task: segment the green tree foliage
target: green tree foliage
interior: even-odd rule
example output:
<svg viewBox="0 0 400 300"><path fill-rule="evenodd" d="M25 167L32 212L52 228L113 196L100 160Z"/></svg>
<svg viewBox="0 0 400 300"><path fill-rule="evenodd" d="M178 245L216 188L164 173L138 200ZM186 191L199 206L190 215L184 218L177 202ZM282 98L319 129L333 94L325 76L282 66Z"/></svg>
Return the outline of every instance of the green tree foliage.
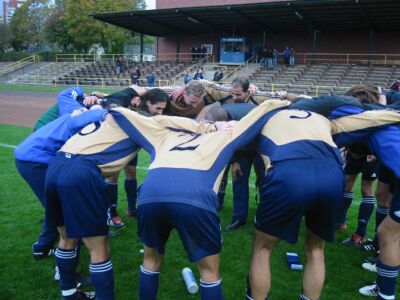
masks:
<svg viewBox="0 0 400 300"><path fill-rule="evenodd" d="M130 32L96 20L91 17L92 14L115 12L132 11L144 7L144 0L69 0L65 0L65 12L64 19L67 25L68 33L72 38L77 49L83 52L88 52L92 45L99 44L102 46L106 53L122 53L124 44L131 40Z"/></svg>
<svg viewBox="0 0 400 300"><path fill-rule="evenodd" d="M74 45L74 41L70 35L69 36L67 24L65 18L65 12L63 6L58 6L50 15L44 25L44 35L47 41L54 44L60 48L63 52L74 51L76 47Z"/></svg>
<svg viewBox="0 0 400 300"><path fill-rule="evenodd" d="M13 37L11 44L16 51L26 50L30 46L34 46L35 50L37 51L41 50L41 46L44 40L43 33L43 25L52 10L52 8L47 0L31 0L26 2L20 7L17 8L10 22L10 26Z"/></svg>
<svg viewBox="0 0 400 300"><path fill-rule="evenodd" d="M0 23L0 52L4 52L5 51L9 48L11 47L12 34L10 28L7 24L4 24Z"/></svg>

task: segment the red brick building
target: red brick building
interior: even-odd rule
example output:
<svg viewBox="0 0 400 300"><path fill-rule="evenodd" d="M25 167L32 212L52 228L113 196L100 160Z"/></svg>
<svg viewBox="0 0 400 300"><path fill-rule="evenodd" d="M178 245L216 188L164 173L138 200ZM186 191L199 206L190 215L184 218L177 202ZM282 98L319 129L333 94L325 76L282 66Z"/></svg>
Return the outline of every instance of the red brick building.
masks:
<svg viewBox="0 0 400 300"><path fill-rule="evenodd" d="M246 37L251 41L253 49L272 48L282 51L286 46L293 47L297 53L323 53L400 54L400 40L398 34L400 27L400 19L398 15L400 8L400 1L396 0L340 0L323 0L319 1L311 0L263 0L216 0L211 2L207 0L156 0L156 9L138 12L122 13L118 15L120 19L116 18L117 14L104 15L96 18L134 31L157 36L157 53L187 53L192 46L199 46L203 44L212 44L214 53L218 58L220 37Z"/></svg>

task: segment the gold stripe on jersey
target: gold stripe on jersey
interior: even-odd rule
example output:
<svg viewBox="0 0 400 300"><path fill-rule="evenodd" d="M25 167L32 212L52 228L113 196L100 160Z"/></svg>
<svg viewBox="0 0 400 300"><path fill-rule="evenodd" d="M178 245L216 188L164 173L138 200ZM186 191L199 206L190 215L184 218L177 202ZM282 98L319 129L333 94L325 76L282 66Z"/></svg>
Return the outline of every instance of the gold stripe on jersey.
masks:
<svg viewBox="0 0 400 300"><path fill-rule="evenodd" d="M106 120L100 123L94 123L87 126L80 131L80 133L76 134L69 139L59 151L75 154L95 154L103 151L107 148L125 139L129 138L127 134L119 127L113 119L108 116ZM101 126L97 129L96 131L96 126Z"/></svg>
<svg viewBox="0 0 400 300"><path fill-rule="evenodd" d="M255 117L258 118L262 115L269 111L279 108L282 108L286 106L290 105L290 102L285 100L284 101L278 100L271 100L262 103L258 106L252 110L235 125L232 133L233 137L234 138L242 134L247 128L241 124L246 124ZM261 107L263 109L258 109Z"/></svg>
<svg viewBox="0 0 400 300"><path fill-rule="evenodd" d="M278 146L302 140L307 140L322 141L335 148L336 146L331 137L331 124L329 120L320 115L306 111L296 110L282 110L270 118L262 130L262 134L267 137Z"/></svg>
<svg viewBox="0 0 400 300"><path fill-rule="evenodd" d="M258 153L260 156L264 164L266 171L267 172L269 168L271 168L272 167L270 158L268 158L270 157L263 154L258 151ZM265 173L264 175L266 175Z"/></svg>
<svg viewBox="0 0 400 300"><path fill-rule="evenodd" d="M217 194L219 190L222 179L226 169L226 166L218 176L215 182L213 187L213 191Z"/></svg>
<svg viewBox="0 0 400 300"><path fill-rule="evenodd" d="M339 133L355 131L365 129L372 127L377 127L383 125L392 124L400 122L400 112L393 110L373 110L371 111L367 111L360 113L352 115L342 117L332 120L332 130L333 134L339 134Z"/></svg>
<svg viewBox="0 0 400 300"><path fill-rule="evenodd" d="M288 101L273 100L266 102L255 108L247 115L234 125L231 133L223 132L220 131L206 134L194 134L179 132L168 132L162 140L155 141L153 146L156 152L155 158L148 169L163 168L180 168L200 170L207 170L211 168L219 154L227 145L242 135L255 121L259 119L269 111L289 105ZM191 151L186 151L183 149L194 149Z"/></svg>
<svg viewBox="0 0 400 300"><path fill-rule="evenodd" d="M177 117L157 115L152 118L164 127L179 128L183 128L186 130L197 133L207 133L216 131L216 127L213 122L195 121L195 120L183 117Z"/></svg>
<svg viewBox="0 0 400 300"><path fill-rule="evenodd" d="M130 154L118 160L116 160L106 164L98 165L103 175L106 177L112 176L116 174L124 167L137 155L140 150L140 148L137 149Z"/></svg>

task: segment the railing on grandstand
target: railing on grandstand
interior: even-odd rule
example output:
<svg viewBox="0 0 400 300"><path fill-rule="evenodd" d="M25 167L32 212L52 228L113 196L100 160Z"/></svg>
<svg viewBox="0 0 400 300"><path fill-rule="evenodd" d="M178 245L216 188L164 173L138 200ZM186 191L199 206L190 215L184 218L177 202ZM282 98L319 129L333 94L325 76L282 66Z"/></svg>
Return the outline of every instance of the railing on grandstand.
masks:
<svg viewBox="0 0 400 300"><path fill-rule="evenodd" d="M56 62L95 62L96 60L96 55L94 54L57 54L56 57Z"/></svg>
<svg viewBox="0 0 400 300"><path fill-rule="evenodd" d="M38 62L39 62L39 56L35 55L31 56L30 56L23 59L6 65L1 68L0 69L0 76L4 75L8 73L16 70L33 63Z"/></svg>
<svg viewBox="0 0 400 300"><path fill-rule="evenodd" d="M102 88L110 86L128 86L132 84L131 79L117 78L105 78L101 77L97 78L87 77L89 78L81 77L65 77L63 78L54 78L52 82L54 86L61 85L87 86L101 86ZM160 79L156 81L155 87L169 86L171 80L162 80ZM139 79L139 84L142 86L147 86L147 79ZM32 76L32 84L34 85L38 84L37 76Z"/></svg>
<svg viewBox="0 0 400 300"><path fill-rule="evenodd" d="M318 64L327 63L349 64L372 65L400 65L400 54L355 54L333 53L295 53L295 59L297 64L320 63ZM257 63L260 61L261 57L256 56L255 63ZM279 53L279 59L282 59L283 55L282 53Z"/></svg>
<svg viewBox="0 0 400 300"><path fill-rule="evenodd" d="M214 55L210 54L206 55L196 55L193 60L192 53L164 53L156 56L147 54L102 54L98 56L94 54L56 54L56 62L85 62L106 61L110 61L115 62L122 55L129 66L133 63L138 62L148 61L152 62L156 61L163 62L199 62L202 64L211 62L214 63Z"/></svg>

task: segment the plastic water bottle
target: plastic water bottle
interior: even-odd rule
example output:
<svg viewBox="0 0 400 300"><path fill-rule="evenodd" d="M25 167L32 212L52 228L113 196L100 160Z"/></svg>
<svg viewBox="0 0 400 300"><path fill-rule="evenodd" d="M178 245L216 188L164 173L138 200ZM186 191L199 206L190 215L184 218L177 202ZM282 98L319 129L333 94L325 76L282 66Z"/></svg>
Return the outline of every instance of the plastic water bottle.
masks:
<svg viewBox="0 0 400 300"><path fill-rule="evenodd" d="M196 281L194 277L194 275L191 269L187 267L185 267L182 271L182 275L185 282L186 286L187 289L190 294L196 294L199 288Z"/></svg>

